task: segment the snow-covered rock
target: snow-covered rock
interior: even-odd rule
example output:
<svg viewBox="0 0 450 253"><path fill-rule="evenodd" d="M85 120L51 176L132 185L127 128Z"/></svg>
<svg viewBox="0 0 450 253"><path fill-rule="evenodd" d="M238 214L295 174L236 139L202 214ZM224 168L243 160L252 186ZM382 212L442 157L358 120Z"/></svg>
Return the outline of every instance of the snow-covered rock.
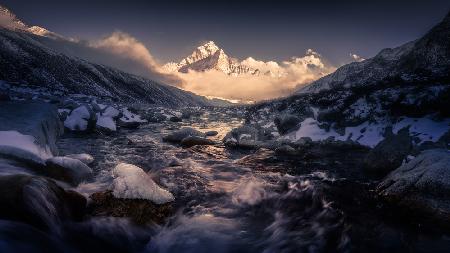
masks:
<svg viewBox="0 0 450 253"><path fill-rule="evenodd" d="M46 165L45 169L43 169L42 173L47 176L51 177L55 179L65 181L71 184L76 185L86 180L90 179L93 175L93 170L80 160L68 157L53 157L46 160Z"/></svg>
<svg viewBox="0 0 450 253"><path fill-rule="evenodd" d="M390 173L377 187L377 191L380 196L393 205L404 209L410 214L420 214L422 218L440 221L450 225L450 151L445 149L436 149L434 150L426 150L410 161L406 163Z"/></svg>
<svg viewBox="0 0 450 253"><path fill-rule="evenodd" d="M16 131L0 131L0 155L12 158L36 163L43 164L46 159L52 156L51 150L47 147L42 147L36 144L36 140L33 136L29 135L24 135Z"/></svg>
<svg viewBox="0 0 450 253"><path fill-rule="evenodd" d="M43 160L58 154L58 150L56 146L56 141L62 131L57 112L55 107L46 103L34 102L18 102L10 101L10 102L0 102L0 131L0 147L1 153L12 156L18 159L28 160L32 162L43 163Z"/></svg>
<svg viewBox="0 0 450 253"><path fill-rule="evenodd" d="M174 201L174 196L168 191L162 188L155 183L150 176L146 173L140 168L134 165L124 163L120 163L114 168L113 173L114 180L113 181L113 194L116 198L135 199L142 199L149 200L157 204L161 204L169 202Z"/></svg>
<svg viewBox="0 0 450 253"><path fill-rule="evenodd" d="M116 124L113 118L109 116L100 116L102 115L98 113L97 115L96 128L100 130L112 131L116 131L117 127L116 128Z"/></svg>
<svg viewBox="0 0 450 253"><path fill-rule="evenodd" d="M117 109L111 106L107 106L103 111L101 114L101 116L108 117L110 117L114 119L120 116L121 112Z"/></svg>
<svg viewBox="0 0 450 253"><path fill-rule="evenodd" d="M69 114L64 122L64 126L69 129L73 131L86 131L92 128L96 121L96 116L93 112L86 104L75 109Z"/></svg>

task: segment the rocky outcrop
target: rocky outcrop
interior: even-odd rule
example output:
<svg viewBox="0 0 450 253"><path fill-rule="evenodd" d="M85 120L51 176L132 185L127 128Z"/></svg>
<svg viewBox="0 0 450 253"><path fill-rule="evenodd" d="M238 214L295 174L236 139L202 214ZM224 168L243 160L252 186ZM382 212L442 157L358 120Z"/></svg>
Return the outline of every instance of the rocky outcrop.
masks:
<svg viewBox="0 0 450 253"><path fill-rule="evenodd" d="M443 149L434 149L421 152L417 157L393 171L378 185L377 192L381 198L400 212L411 218L415 218L417 216L423 220L433 221L437 224L450 226L450 154L449 150Z"/></svg>
<svg viewBox="0 0 450 253"><path fill-rule="evenodd" d="M172 203L156 204L148 200L142 199L128 199L116 198L111 191L107 191L103 192L95 193L89 197L92 201L89 206L89 211L92 215L97 216L129 217L136 223L141 225L151 223L155 223L160 224L164 222L166 218L172 214Z"/></svg>
<svg viewBox="0 0 450 253"><path fill-rule="evenodd" d="M412 143L412 139L409 134L409 130L405 128L399 131L396 135L389 131L385 139L378 144L370 151L365 160L365 167L368 171L376 173L386 173L394 169L399 167L407 156L411 152L413 147Z"/></svg>

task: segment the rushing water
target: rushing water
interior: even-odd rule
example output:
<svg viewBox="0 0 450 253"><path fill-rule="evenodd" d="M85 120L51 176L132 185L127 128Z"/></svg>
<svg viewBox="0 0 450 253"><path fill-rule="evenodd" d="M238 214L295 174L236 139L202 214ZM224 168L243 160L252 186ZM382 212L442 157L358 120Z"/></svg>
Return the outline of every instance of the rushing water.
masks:
<svg viewBox="0 0 450 253"><path fill-rule="evenodd" d="M450 249L450 239L444 235L396 223L380 210L371 193L374 182L357 173L358 168L347 168L338 162L332 165L318 161L312 164L278 159L269 150L251 151L228 150L221 144L210 146L198 146L188 149L162 142L161 136L183 126L191 126L202 131L215 130L220 133L213 139L219 142L228 131L242 123L242 118L219 111L208 111L201 117L178 123L169 122L154 124L147 124L136 130L123 130L112 135L98 136L79 136L67 134L58 143L62 154L81 153L91 153L96 160L93 166L96 176L93 181L81 184L75 190L87 195L106 189L111 181L111 169L120 162L135 164L152 174L154 179L176 196L174 215L163 225L141 226L134 225L125 218L93 217L82 222L64 225L62 235L48 238L39 232L17 226L14 231L26 231L33 234L26 237L35 245L34 250L44 247L43 252L57 251L108 252L326 252L350 252L429 251L430 247L435 251ZM34 238L46 237L40 241Z"/></svg>

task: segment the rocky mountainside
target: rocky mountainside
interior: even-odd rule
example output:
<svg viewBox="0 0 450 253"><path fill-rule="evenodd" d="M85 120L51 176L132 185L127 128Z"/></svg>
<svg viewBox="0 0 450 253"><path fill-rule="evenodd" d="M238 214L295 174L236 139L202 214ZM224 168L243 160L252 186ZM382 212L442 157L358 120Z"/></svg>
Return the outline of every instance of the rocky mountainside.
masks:
<svg viewBox="0 0 450 253"><path fill-rule="evenodd" d="M304 88L299 94L287 98L256 104L248 110L247 123L259 131L261 139L298 141L304 138L309 138L313 141L333 140L354 142L369 147L383 149L387 147L395 151L383 155L400 154L395 159L397 167L408 154L413 154L419 150L434 148L450 148L450 43L450 16L446 15L445 19L428 32L424 37L397 48L382 50L376 57L357 63L352 63L339 68L336 72L321 79ZM371 161L385 160L378 155L374 155Z"/></svg>
<svg viewBox="0 0 450 253"><path fill-rule="evenodd" d="M208 99L167 85L162 84L100 64L92 63L82 59L64 54L54 48L51 44L72 43L68 40L62 40L60 36L43 28L34 26L30 27L26 25L7 9L2 7L0 11L2 19L6 19L0 25L0 79L11 84L25 84L45 88L62 95L79 94L89 95L127 102L141 102L160 105L173 106L186 106L209 105Z"/></svg>
<svg viewBox="0 0 450 253"><path fill-rule="evenodd" d="M171 62L164 65L165 69L172 72L177 72L186 73L190 70L201 72L209 70L217 70L229 75L233 75L235 76L244 74L248 74L252 75L259 74L259 70L252 68L241 63L237 60L230 57L225 53L223 49L219 48L213 41L209 41L195 49L193 53L189 56L183 59L179 63Z"/></svg>
<svg viewBox="0 0 450 253"><path fill-rule="evenodd" d="M299 90L299 93L304 93L317 92L338 87L348 87L373 85L384 82L400 82L404 83L419 82L431 82L445 79L449 81L450 57L450 15L447 15L444 20L419 39L405 44L395 48L384 49L374 57L360 62L354 62L338 68L335 72L324 77Z"/></svg>

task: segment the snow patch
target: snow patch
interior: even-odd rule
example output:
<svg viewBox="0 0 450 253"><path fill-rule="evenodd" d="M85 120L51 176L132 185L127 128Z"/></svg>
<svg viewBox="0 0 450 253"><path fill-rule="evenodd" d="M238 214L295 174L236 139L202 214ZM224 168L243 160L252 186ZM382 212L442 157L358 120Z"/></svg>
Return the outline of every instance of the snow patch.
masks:
<svg viewBox="0 0 450 253"><path fill-rule="evenodd" d="M394 125L393 132L396 133L403 128L409 127L410 135L420 139L419 145L420 144L426 141L430 141L435 142L439 140L439 138L443 136L450 128L450 119L446 119L441 121L434 121L428 117L422 118L404 118Z"/></svg>

